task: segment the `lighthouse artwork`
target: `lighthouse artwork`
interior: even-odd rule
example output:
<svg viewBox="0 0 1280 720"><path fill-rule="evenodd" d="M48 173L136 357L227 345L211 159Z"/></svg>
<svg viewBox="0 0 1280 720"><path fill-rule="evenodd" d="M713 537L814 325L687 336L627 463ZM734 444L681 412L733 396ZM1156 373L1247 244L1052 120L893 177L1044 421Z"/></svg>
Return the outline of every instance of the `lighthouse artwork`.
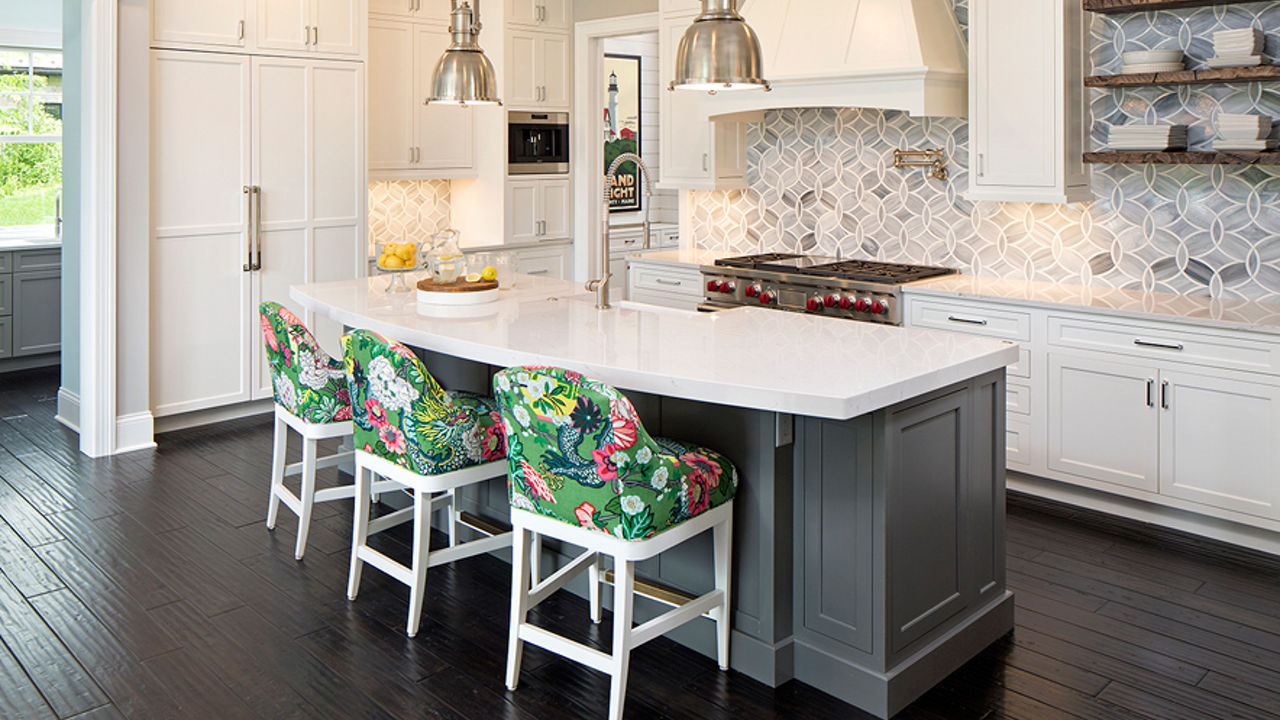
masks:
<svg viewBox="0 0 1280 720"><path fill-rule="evenodd" d="M604 71L608 80L603 132L606 170L619 155L626 153L641 154L641 87L641 58L633 55L605 54ZM640 210L642 194L638 169L631 162L620 168L610 192L610 212L628 212Z"/></svg>

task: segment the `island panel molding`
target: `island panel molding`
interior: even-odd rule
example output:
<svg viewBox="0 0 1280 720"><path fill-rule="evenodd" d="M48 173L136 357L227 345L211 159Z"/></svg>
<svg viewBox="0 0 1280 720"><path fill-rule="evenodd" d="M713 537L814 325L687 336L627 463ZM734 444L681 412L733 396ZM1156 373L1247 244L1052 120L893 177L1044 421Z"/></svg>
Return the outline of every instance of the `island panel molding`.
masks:
<svg viewBox="0 0 1280 720"><path fill-rule="evenodd" d="M1094 203L1064 205L970 202L960 197L969 184L969 134L967 122L953 119L913 118L898 112L822 109L772 112L748 129L749 190L692 193L690 239L694 247L724 253L798 251L951 266L973 275L1232 299L1280 301L1280 253L1271 239L1280 231L1280 172L1255 165L1197 167L1189 165L1099 165L1092 169ZM1151 86L1093 90L1090 100L1093 121L1091 147L1104 149L1108 125L1136 122L1190 123L1191 151L1212 150L1212 120L1217 112L1280 115L1280 95L1270 83L1252 82L1187 88ZM1125 15L1094 15L1089 26L1094 73L1118 73L1123 50L1178 46L1182 36L1189 38L1187 53L1197 71L1212 54L1213 31L1252 26L1267 28L1269 45L1280 45L1280 2L1264 2L1207 10L1178 10ZM953 178L944 183L891 169L893 149L935 146L946 150ZM968 3L955 2L958 19L967 28ZM1148 222L1148 218L1172 218L1171 222Z"/></svg>

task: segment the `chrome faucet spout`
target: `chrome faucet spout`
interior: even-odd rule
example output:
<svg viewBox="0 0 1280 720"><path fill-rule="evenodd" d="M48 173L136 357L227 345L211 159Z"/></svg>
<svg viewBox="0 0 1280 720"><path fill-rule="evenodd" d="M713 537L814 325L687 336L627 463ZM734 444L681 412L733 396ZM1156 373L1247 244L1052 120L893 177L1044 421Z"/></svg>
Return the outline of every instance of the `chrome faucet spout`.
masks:
<svg viewBox="0 0 1280 720"><path fill-rule="evenodd" d="M634 163L639 169L642 176L646 201L644 205L644 217L642 225L644 250L650 248L650 211L653 185L649 168L642 158L634 153L623 153L616 158L605 174L601 241L598 256L599 279L590 280L586 284L586 290L597 294L597 310L611 309L608 300L608 287L612 276L609 270L610 233L609 206L612 188L620 167L628 162Z"/></svg>

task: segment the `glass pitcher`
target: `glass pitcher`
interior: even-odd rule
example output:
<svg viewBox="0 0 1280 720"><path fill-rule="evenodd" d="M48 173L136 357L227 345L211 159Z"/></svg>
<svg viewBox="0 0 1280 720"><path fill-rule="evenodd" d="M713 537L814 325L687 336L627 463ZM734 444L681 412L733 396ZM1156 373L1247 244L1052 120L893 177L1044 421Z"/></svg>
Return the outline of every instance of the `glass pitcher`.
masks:
<svg viewBox="0 0 1280 720"><path fill-rule="evenodd" d="M455 283L466 271L466 260L459 245L460 232L453 229L446 229L432 235L432 245L423 253L424 265L429 271L435 283L445 285Z"/></svg>

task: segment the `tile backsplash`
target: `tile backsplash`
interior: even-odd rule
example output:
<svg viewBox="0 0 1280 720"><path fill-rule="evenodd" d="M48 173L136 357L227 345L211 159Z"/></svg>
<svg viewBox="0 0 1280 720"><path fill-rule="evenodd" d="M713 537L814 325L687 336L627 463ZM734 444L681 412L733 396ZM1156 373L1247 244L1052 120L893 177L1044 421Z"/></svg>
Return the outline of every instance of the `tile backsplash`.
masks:
<svg viewBox="0 0 1280 720"><path fill-rule="evenodd" d="M432 234L449 226L451 219L451 186L449 180L430 180L426 181L385 181L371 182L369 186L369 238L371 255L378 244L385 242L400 242L406 235L411 239L422 241Z"/></svg>
<svg viewBox="0 0 1280 720"><path fill-rule="evenodd" d="M787 250L956 266L971 274L1215 296L1280 301L1280 170L1233 166L1094 166L1094 202L1068 205L968 202L962 195L968 185L968 123L955 118L912 118L904 113L857 109L775 110L749 129L749 190L692 193L693 243L699 247L741 253ZM1191 67L1200 67L1212 53L1211 34L1216 30L1254 25L1268 30L1268 52L1280 53L1280 1L1092 18L1091 53L1097 72L1115 71L1122 50L1184 47ZM1280 90L1274 82L1092 91L1093 144L1103 147L1109 123L1138 121L1190 123L1193 148L1211 141L1211 122L1217 112L1259 112L1280 117ZM947 183L924 178L923 172L892 169L894 148L944 147L952 175ZM955 0L957 16L964 27L967 20L966 0Z"/></svg>

